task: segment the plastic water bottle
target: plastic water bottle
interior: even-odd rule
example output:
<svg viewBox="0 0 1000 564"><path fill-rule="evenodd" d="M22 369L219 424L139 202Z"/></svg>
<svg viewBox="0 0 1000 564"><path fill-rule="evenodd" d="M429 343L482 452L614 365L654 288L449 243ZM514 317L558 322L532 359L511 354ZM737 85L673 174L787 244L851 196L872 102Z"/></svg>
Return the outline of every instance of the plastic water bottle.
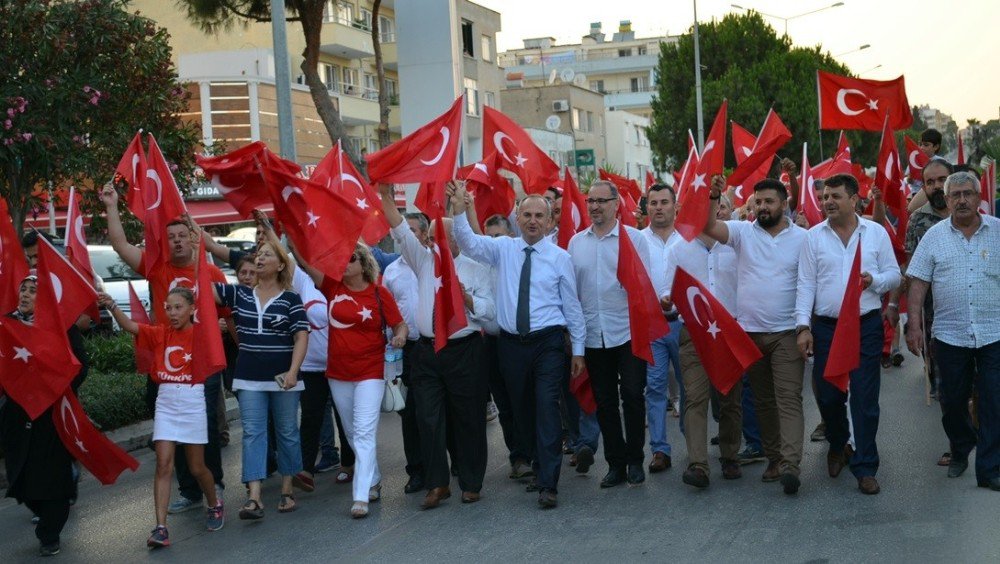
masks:
<svg viewBox="0 0 1000 564"><path fill-rule="evenodd" d="M390 344L386 344L384 356L385 364L384 375L386 379L394 379L400 376L403 370L403 350L395 347Z"/></svg>

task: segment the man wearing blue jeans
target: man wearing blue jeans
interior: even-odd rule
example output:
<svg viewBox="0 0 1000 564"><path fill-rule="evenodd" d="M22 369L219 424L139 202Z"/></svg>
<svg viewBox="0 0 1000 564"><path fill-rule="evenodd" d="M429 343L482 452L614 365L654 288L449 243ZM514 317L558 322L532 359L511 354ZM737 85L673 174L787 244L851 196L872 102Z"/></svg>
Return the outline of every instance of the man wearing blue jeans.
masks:
<svg viewBox="0 0 1000 564"><path fill-rule="evenodd" d="M745 447L738 455L739 464L748 464L766 460L763 451L759 425L754 407L754 396L749 384L749 376L745 373L742 379L744 384L742 399L742 425Z"/></svg>

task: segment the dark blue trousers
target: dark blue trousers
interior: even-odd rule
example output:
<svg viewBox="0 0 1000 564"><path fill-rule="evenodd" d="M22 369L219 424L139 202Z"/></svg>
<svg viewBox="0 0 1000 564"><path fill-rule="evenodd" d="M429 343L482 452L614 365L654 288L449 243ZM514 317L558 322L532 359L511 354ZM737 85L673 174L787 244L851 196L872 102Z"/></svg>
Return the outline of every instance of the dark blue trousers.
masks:
<svg viewBox="0 0 1000 564"><path fill-rule="evenodd" d="M742 421L742 430L746 446L758 451L762 451L762 443L758 421L756 415L754 403L754 396L749 381L748 375L744 374L742 378L743 382L742 409L743 414Z"/></svg>
<svg viewBox="0 0 1000 564"><path fill-rule="evenodd" d="M502 331L498 343L500 366L511 401L515 431L526 439L533 434L533 440L526 440L522 443L529 448L528 456L534 461L538 485L541 489L556 492L562 460L562 432L559 402L567 359L565 352L564 329L560 327L550 327L532 333L523 338Z"/></svg>
<svg viewBox="0 0 1000 564"><path fill-rule="evenodd" d="M978 348L955 347L934 338L933 343L940 378L939 391L943 427L950 440L953 460L966 460L972 449L976 448L976 475L978 480L987 480L1000 476L1000 341ZM978 413L979 425L978 434L973 426L968 407L968 401L972 392L973 382L978 393Z"/></svg>
<svg viewBox="0 0 1000 564"><path fill-rule="evenodd" d="M850 436L846 404L849 397L856 449L849 463L852 473L858 478L876 475L879 464L879 458L876 441L880 412L879 400L880 386L880 360L884 334L880 312L876 310L862 316L860 327L861 339L859 368L850 373L849 394L842 392L822 377L827 361L836 326L836 319L815 316L812 327L815 353L813 375L819 409L826 424L826 437L832 451L842 452Z"/></svg>

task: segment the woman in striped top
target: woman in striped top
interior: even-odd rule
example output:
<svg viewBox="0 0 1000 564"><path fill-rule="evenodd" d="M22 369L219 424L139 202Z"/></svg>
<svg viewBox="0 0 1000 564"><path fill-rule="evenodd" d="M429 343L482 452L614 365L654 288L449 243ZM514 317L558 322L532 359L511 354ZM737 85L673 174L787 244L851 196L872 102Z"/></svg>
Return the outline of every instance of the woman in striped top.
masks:
<svg viewBox="0 0 1000 564"><path fill-rule="evenodd" d="M291 512L297 507L292 491L292 478L303 469L297 418L299 395L304 386L297 378L306 352L309 324L299 295L291 291L292 265L284 249L266 242L259 247L255 265L257 280L255 287L216 284L217 302L232 309L239 339L239 348L232 388L239 400L243 429L242 478L249 488L249 498L240 511L240 519L261 519L264 515L261 499L261 480L266 479L267 437L267 411L273 414L278 454L278 470L282 476L281 495L278 512Z"/></svg>

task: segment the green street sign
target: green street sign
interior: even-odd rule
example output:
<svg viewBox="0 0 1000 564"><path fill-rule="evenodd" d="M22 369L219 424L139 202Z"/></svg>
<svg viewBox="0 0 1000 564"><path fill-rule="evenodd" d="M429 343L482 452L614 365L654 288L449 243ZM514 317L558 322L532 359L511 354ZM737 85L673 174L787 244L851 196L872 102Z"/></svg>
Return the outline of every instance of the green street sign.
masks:
<svg viewBox="0 0 1000 564"><path fill-rule="evenodd" d="M594 166L595 162L594 149L581 149L579 150L575 150L575 162L576 166Z"/></svg>

